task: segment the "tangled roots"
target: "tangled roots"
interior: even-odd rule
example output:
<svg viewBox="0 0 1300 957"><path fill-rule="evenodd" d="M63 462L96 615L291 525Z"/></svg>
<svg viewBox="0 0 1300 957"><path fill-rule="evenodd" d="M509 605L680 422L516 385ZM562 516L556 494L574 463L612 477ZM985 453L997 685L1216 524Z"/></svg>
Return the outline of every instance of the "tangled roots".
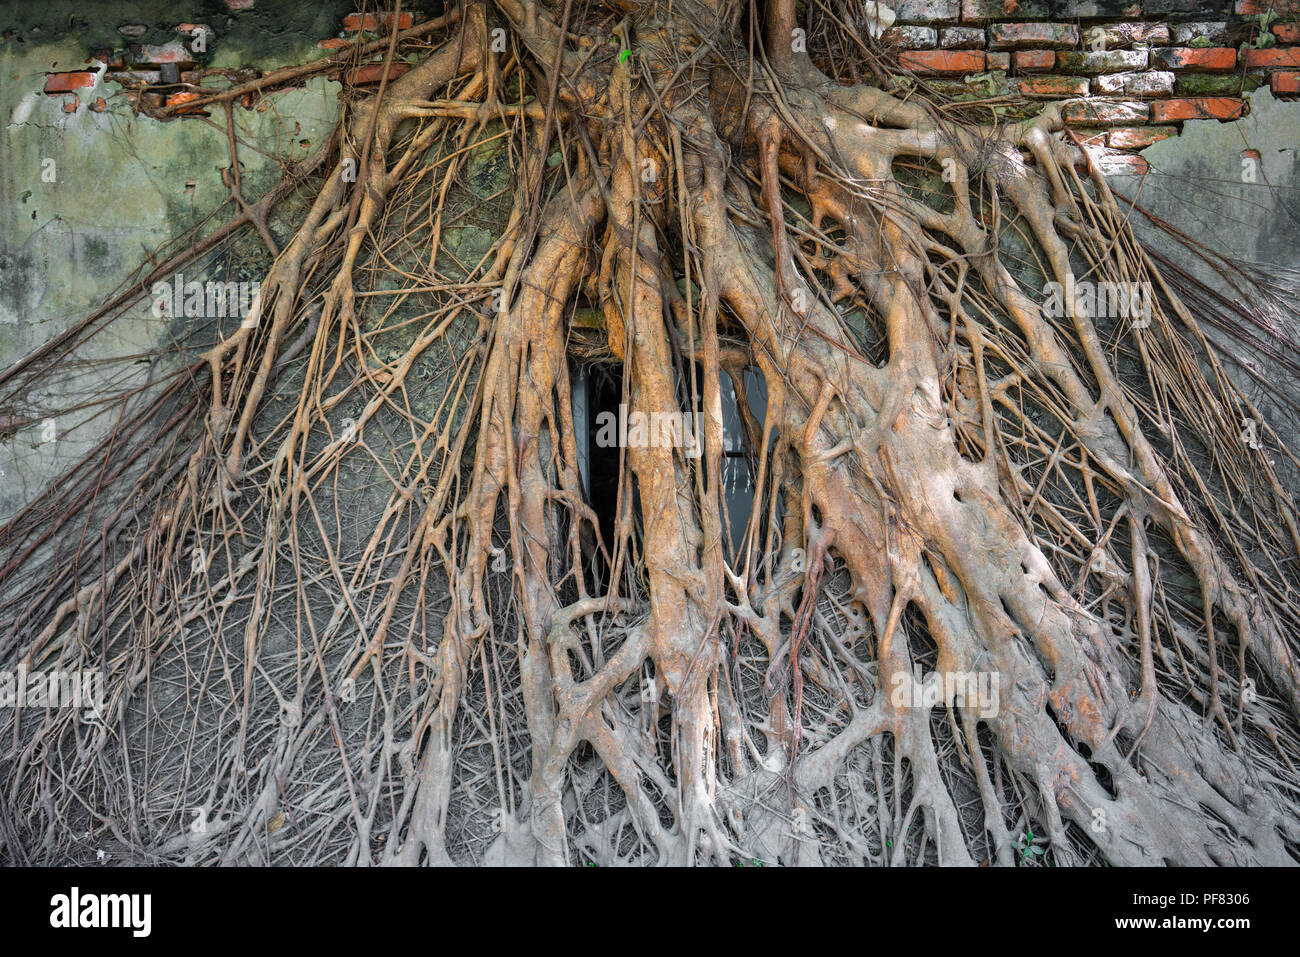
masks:
<svg viewBox="0 0 1300 957"><path fill-rule="evenodd" d="M881 82L842 84L787 47L794 4L778 1L753 23L732 3L643 8L626 20L501 0L492 8L470 2L386 45L425 53L420 65L349 106L337 136L242 219L276 254L250 316L182 358L164 388L130 394L131 421L3 528L4 666L104 672L104 711L15 709L3 730L0 840L15 860L68 861L111 840L126 859L196 862L799 863L1277 864L1297 859L1298 535L1277 439L1237 387L1055 107L995 127ZM683 414L695 433L619 447L608 508L597 507L586 427L575 415L576 357L618 367L627 420ZM101 326L93 322L0 378L15 393ZM270 206L293 195L308 204L282 251L266 225ZM1085 289L1141 290L1117 318ZM728 492L740 467L753 488L747 515Z"/></svg>

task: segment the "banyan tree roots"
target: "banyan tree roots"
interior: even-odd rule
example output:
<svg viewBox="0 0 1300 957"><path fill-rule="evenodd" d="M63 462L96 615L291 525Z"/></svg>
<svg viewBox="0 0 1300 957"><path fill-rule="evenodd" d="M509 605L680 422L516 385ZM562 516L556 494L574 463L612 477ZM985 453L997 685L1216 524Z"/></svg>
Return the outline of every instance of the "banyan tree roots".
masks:
<svg viewBox="0 0 1300 957"><path fill-rule="evenodd" d="M274 254L251 312L196 349L179 348L162 386L121 397L123 416L97 449L0 531L4 668L101 670L107 697L100 712L50 707L2 712L0 840L13 860L75 861L106 847L115 861L594 864L1227 864L1290 863L1298 855L1300 543L1286 477L1294 464L1200 330L1205 306L1166 278L1055 105L1015 119L951 108L880 65L847 79L790 40L809 24L788 0L752 5L696 0L599 6L471 1L374 46L387 59L416 52L416 67L347 102L337 135L228 229ZM623 437L609 494L597 504L574 393L582 362L617 370L626 418L682 413L693 432L666 443ZM861 46L849 7L815 6L817 49ZM77 345L72 335L0 377L10 396ZM136 302L157 276L215 245L174 255L119 298ZM725 492L737 466L754 488L748 515ZM302 212L275 237L267 213L288 197ZM476 215L494 225L471 255L462 240ZM1118 314L1095 289L1140 290ZM724 434L724 402L735 397L739 441ZM222 107L248 92L239 86L190 106Z"/></svg>

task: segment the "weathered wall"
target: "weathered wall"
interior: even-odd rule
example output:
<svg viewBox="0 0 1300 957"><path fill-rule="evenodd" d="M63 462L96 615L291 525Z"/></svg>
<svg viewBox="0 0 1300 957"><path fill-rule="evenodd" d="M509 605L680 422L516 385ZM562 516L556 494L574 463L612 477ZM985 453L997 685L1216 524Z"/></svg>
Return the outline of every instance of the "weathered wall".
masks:
<svg viewBox="0 0 1300 957"><path fill-rule="evenodd" d="M989 100L992 109L1013 110L997 101L1011 93L1039 100L1066 100L1065 117L1095 149L1105 170L1143 172L1147 164L1136 152L1161 139L1175 135L1185 121L1239 118L1250 109L1246 94L1265 85L1277 96L1291 97L1300 92L1300 0L1102 0L1093 3L1058 0L901 0L891 6L896 18L884 37L905 67L930 86L968 100ZM1277 15L1264 27L1258 17L1270 9Z"/></svg>
<svg viewBox="0 0 1300 957"><path fill-rule="evenodd" d="M212 0L85 4L68 0L7 4L0 17L0 367L10 364L93 309L164 240L203 223L230 195L221 177L230 160L221 117L180 116L164 122L141 115L138 108L185 103L195 89L327 55L361 32L378 30L380 18L353 12L349 0L307 4L261 0ZM1277 0L1271 6L1281 15L1261 41L1256 0L1148 0L1134 3L1039 0L899 0L881 47L928 85L1015 115L1003 98L1012 93L1042 102L1065 98L1067 116L1119 189L1177 227L1229 255L1287 270L1300 264L1296 156L1300 134L1300 0ZM179 331L170 319L153 317L148 301L135 306L82 356L86 363L22 398L22 407L0 408L0 519L7 515L112 425L107 416L86 425L87 411L57 418L49 441L50 412L92 399L110 374L94 360L151 351ZM301 158L325 136L339 114L341 92L379 81L379 65L373 62L316 78L301 89L243 101L234 109L245 195L251 199L275 181L283 162ZM186 280L251 278L265 267L254 242L196 266ZM1138 214L1134 223L1157 247L1184 258ZM401 26L442 9L438 2L402 14ZM1251 388L1264 409L1286 421L1286 408ZM1200 266L1197 275L1231 294L1220 275ZM145 362L130 371L141 381L162 371ZM228 204L201 228L215 229L231 215ZM111 372L114 387L124 385L120 363ZM1300 436L1300 422L1285 421L1288 436ZM271 226L283 238L291 222L281 219ZM1258 164L1252 180L1244 175L1247 159Z"/></svg>
<svg viewBox="0 0 1300 957"><path fill-rule="evenodd" d="M1294 304L1300 299L1300 104L1275 100L1266 87L1247 95L1248 114L1236 122L1199 121L1187 122L1180 136L1153 144L1141 154L1151 167L1144 176L1111 176L1112 188L1220 255L1260 267L1278 283L1277 293ZM1246 304L1249 314L1271 328L1275 340L1269 345L1294 361L1300 360L1300 330L1288 319L1251 306L1234 284L1204 261L1190 257L1144 215L1135 214L1130 218L1139 236L1233 302ZM1293 450L1300 447L1300 382L1293 372L1256 354L1250 361L1255 377L1238 367L1230 370L1262 413L1287 440ZM1264 332L1241 322L1250 335L1268 335ZM1224 342L1225 334L1209 328L1210 337Z"/></svg>
<svg viewBox="0 0 1300 957"><path fill-rule="evenodd" d="M225 224L234 211L222 171L232 164L222 118L185 117L163 122L138 114L136 98L181 96L202 70L269 70L327 55L341 40L347 3L179 3L175 2L76 4L57 1L7 5L0 15L0 367L11 364L92 311L166 240L196 228L199 237ZM64 377L48 380L0 410L0 518L5 517L80 456L112 426L112 415L87 406L98 394L165 374L165 361L103 364L102 360L154 351L182 331L145 301L131 308L78 356L80 363ZM334 127L343 77L319 77L297 88L241 104L234 111L244 197L252 201L279 179L284 162L303 159ZM185 281L255 280L269 264L261 247L251 243L192 265ZM176 64L180 83L164 86L161 67ZM270 227L283 240L291 223L279 218ZM162 92L137 93L139 84Z"/></svg>

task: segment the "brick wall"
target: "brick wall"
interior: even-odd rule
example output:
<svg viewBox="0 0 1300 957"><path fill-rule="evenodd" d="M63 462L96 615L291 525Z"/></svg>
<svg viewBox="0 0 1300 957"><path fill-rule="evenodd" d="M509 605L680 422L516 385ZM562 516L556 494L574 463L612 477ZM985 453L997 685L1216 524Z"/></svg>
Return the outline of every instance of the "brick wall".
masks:
<svg viewBox="0 0 1300 957"><path fill-rule="evenodd" d="M184 104L200 98L201 85L210 93L225 81L240 83L258 78L257 70L205 69L204 64L219 42L219 33L207 24L183 22L174 27L176 39L154 44L138 42L147 27L130 23L124 18L119 46L92 51L88 64L78 69L49 72L45 76L44 93L63 98L63 111L73 114L83 107L102 112L109 105L100 92L122 97L132 108L145 107L154 110L167 105L179 114L207 112L185 109ZM366 40L388 32L393 15L354 12L342 18L337 35L321 39L318 44L323 56L350 49L360 34ZM328 74L350 86L378 84L383 76L383 52L356 66L348 58ZM228 13L254 9L256 0L225 0ZM396 26L404 31L415 23L413 12L400 13ZM410 69L410 63L398 61L391 64L389 75L393 79ZM256 95L245 95L241 105L249 109L260 105Z"/></svg>
<svg viewBox="0 0 1300 957"><path fill-rule="evenodd" d="M898 17L884 39L900 64L931 88L961 100L994 104L1024 97L1040 101L1065 100L1065 119L1097 153L1107 171L1145 171L1145 163L1135 152L1177 132L1190 119L1232 120L1250 109L1242 95L1267 84L1275 96L1286 98L1300 94L1300 0L1153 0L1124 3L1054 2L1050 0L897 0L892 6ZM1262 43L1259 16L1270 9L1276 14ZM999 112L1018 116L1015 107L1005 106Z"/></svg>
<svg viewBox="0 0 1300 957"><path fill-rule="evenodd" d="M896 23L884 36L887 53L928 87L961 100L989 103L1008 119L1033 112L1035 101L1065 100L1065 120L1082 136L1107 171L1144 171L1145 163L1136 152L1177 132L1187 119L1235 120L1249 108L1242 95L1266 84L1279 98L1300 95L1300 0L1000 0L892 0ZM194 92L205 75L192 37L205 31L205 49L217 38L204 24L177 24L177 40L153 45L125 42L119 49L96 51L95 57L106 65L104 78L119 85L128 100L144 99L149 106L179 106L199 95ZM96 73L83 70L48 74L44 92L64 98L64 109L73 113L84 104L75 91L95 86ZM346 48L359 31L386 30L391 16L355 13L344 18L337 36L321 39L320 48L331 52ZM348 85L378 83L383 64L376 62L337 72ZM1271 9L1276 15L1262 44L1259 15ZM230 11L253 7L254 0L227 0ZM404 29L413 23L412 13L402 13L398 26ZM106 102L98 96L84 105L102 111ZM231 80L250 79L221 70ZM397 62L394 74L409 68Z"/></svg>

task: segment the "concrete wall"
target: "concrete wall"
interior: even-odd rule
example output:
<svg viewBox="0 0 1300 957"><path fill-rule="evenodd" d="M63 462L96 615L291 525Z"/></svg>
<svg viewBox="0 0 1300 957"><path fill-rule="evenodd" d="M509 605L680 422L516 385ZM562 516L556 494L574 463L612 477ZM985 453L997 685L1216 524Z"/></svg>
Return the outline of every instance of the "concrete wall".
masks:
<svg viewBox="0 0 1300 957"><path fill-rule="evenodd" d="M292 12L295 4L265 5L259 16L227 14L225 4L46 4L9 5L0 15L4 36L0 43L0 329L0 368L21 358L97 308L165 240L195 228L199 237L227 223L233 210L221 171L232 164L222 118L183 117L165 123L141 115L114 70L140 63L134 57L166 54L130 48L153 39L155 52L177 42L177 11L207 13L215 25L194 68L268 69L328 54L319 44L322 32L341 32L342 14L321 3L305 18ZM102 360L154 351L185 331L166 317L156 317L148 300L136 304L77 355L76 370L9 397L0 408L0 520L81 455L113 425L113 413L85 406L107 391L164 374L166 360L104 364ZM339 81L323 77L234 109L244 196L252 202L278 180L285 161L300 160L332 130L339 111ZM185 280L257 280L270 263L263 247L252 241L224 255L193 264ZM283 240L291 225L281 218L271 225ZM78 75L77 86L51 81L52 76ZM70 11L91 12L92 22Z"/></svg>
<svg viewBox="0 0 1300 957"><path fill-rule="evenodd" d="M1249 112L1236 122L1188 121L1179 136L1156 143L1140 154L1150 167L1145 176L1111 176L1112 187L1201 244L1227 258L1257 267L1278 284L1274 291L1283 303L1300 306L1300 103L1276 100L1266 87L1247 95ZM1239 327L1295 362L1300 362L1300 329L1293 316L1251 299L1230 271L1227 275L1193 256L1141 213L1131 217L1138 236L1269 327L1268 331L1253 328L1243 318ZM1209 328L1206 334L1243 356L1263 383L1238 366L1229 370L1293 450L1300 449L1300 377L1261 354L1250 354L1238 339Z"/></svg>

